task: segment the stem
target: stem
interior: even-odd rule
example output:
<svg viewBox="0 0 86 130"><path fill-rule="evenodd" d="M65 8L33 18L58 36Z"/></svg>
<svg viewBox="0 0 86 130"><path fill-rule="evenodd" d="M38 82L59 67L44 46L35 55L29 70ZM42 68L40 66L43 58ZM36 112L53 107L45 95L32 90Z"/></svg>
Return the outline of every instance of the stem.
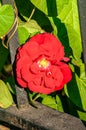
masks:
<svg viewBox="0 0 86 130"><path fill-rule="evenodd" d="M34 98L33 101L36 101L41 95L39 92Z"/></svg>
<svg viewBox="0 0 86 130"><path fill-rule="evenodd" d="M34 101L31 96L29 92L28 91L29 101L29 102L33 107L38 108L35 104Z"/></svg>
<svg viewBox="0 0 86 130"><path fill-rule="evenodd" d="M34 8L31 13L30 17L29 17L27 22L29 22L33 15L35 11L35 8Z"/></svg>

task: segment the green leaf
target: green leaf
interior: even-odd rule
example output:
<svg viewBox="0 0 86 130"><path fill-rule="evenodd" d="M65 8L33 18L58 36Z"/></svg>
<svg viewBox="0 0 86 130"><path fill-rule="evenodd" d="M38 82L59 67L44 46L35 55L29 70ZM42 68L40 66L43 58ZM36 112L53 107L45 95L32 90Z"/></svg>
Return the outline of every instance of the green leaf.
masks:
<svg viewBox="0 0 86 130"><path fill-rule="evenodd" d="M58 15L63 11L66 6L68 6L68 5L71 0L56 0L57 2L57 7Z"/></svg>
<svg viewBox="0 0 86 130"><path fill-rule="evenodd" d="M34 6L30 1L26 0L19 1L15 0L16 2L17 7L21 17L20 17L23 22L24 22L28 21L29 17L30 17L33 10L35 8L35 10L31 20L32 20L36 21L34 22L39 25L39 27L48 32L51 32L52 31L52 27L50 22L48 18L43 12L34 7ZM19 23L20 25L20 20ZM32 22L33 25L33 21Z"/></svg>
<svg viewBox="0 0 86 130"><path fill-rule="evenodd" d="M76 75L78 74L73 73L73 78L69 84L65 86L65 90L64 88L66 94L75 105L79 107L83 110L86 111L86 77L80 78Z"/></svg>
<svg viewBox="0 0 86 130"><path fill-rule="evenodd" d="M12 106L13 101L12 96L8 88L5 83L1 80L0 81L0 105L2 108L6 108L10 106L11 104Z"/></svg>
<svg viewBox="0 0 86 130"><path fill-rule="evenodd" d="M20 26L18 28L18 33L20 44L21 45L25 43L28 38L33 36L34 35L38 33L42 33L43 31L40 26L39 26L35 20L29 20L31 21L23 22L20 21Z"/></svg>
<svg viewBox="0 0 86 130"><path fill-rule="evenodd" d="M48 17L51 22L53 29L53 34L57 36L60 40L62 43L64 47L66 56L68 56L68 57L72 55L73 55L74 59L75 58L78 62L81 57L82 49L81 37L80 30L79 19L78 14L77 1L75 0L71 1L73 0L70 0L69 3L66 1L68 3L63 5L65 6L62 5L64 8L62 9L57 17ZM62 4L58 2L57 8L59 9L61 5ZM78 44L78 49L77 47Z"/></svg>
<svg viewBox="0 0 86 130"><path fill-rule="evenodd" d="M34 5L32 5L32 3L29 0L22 0L20 1L20 0L15 0L17 6L18 11L21 15L23 18L25 18L26 21L31 14L32 10L34 9ZM24 17L23 16L24 16ZM23 20L24 20L24 19Z"/></svg>
<svg viewBox="0 0 86 130"><path fill-rule="evenodd" d="M78 11L77 0L69 0L69 3L66 5L58 16L59 20L60 18L62 22L70 25L74 28L74 30L78 31L76 32L80 34L80 30L79 19Z"/></svg>
<svg viewBox="0 0 86 130"><path fill-rule="evenodd" d="M24 44L29 37L30 34L26 28L22 26L19 26L18 29L18 33L19 41L20 45Z"/></svg>
<svg viewBox="0 0 86 130"><path fill-rule="evenodd" d="M67 31L69 42L70 47L72 48L73 54L76 60L77 59L81 58L82 49L81 38L80 30L79 19L78 13L77 0L70 0L68 5L66 6L65 7L58 16L58 17L61 21L62 22L64 23ZM77 47L78 44L78 49Z"/></svg>
<svg viewBox="0 0 86 130"><path fill-rule="evenodd" d="M52 32L56 37L58 33L58 19L55 17L48 17L51 23L53 30Z"/></svg>
<svg viewBox="0 0 86 130"><path fill-rule="evenodd" d="M30 0L32 3L34 5L40 10L47 15L52 16L57 16L57 0L52 0L54 1L50 0Z"/></svg>
<svg viewBox="0 0 86 130"><path fill-rule="evenodd" d="M12 26L14 21L14 11L11 5L4 5L0 7L0 37L1 37L7 33Z"/></svg>
<svg viewBox="0 0 86 130"><path fill-rule="evenodd" d="M85 68L85 64L82 63L80 66L80 78L82 79L86 78L86 73Z"/></svg>
<svg viewBox="0 0 86 130"><path fill-rule="evenodd" d="M69 44L72 50L73 55L76 60L79 60L81 57L82 49L81 38L78 33L74 30L75 29L70 26L71 25L65 24L67 29L69 41ZM78 44L78 48L77 46Z"/></svg>
<svg viewBox="0 0 86 130"><path fill-rule="evenodd" d="M60 112L64 112L62 102L60 97L58 96L60 95L56 95L57 108L57 110L62 111Z"/></svg>
<svg viewBox="0 0 86 130"><path fill-rule="evenodd" d="M43 31L40 26L39 26L35 20L29 20L31 21L27 21L23 26L24 27L28 30L28 34L29 33L32 35L37 34L35 33L41 32L39 33L43 32Z"/></svg>
<svg viewBox="0 0 86 130"><path fill-rule="evenodd" d="M60 19L55 17L50 17L49 19L51 22L53 29L53 33L56 37L60 38L59 39L62 43L63 44L66 56L68 56L68 57L72 55L72 51L70 47L69 42L67 30L64 23L62 23Z"/></svg>
<svg viewBox="0 0 86 130"><path fill-rule="evenodd" d="M51 96L47 96L47 95L43 98L42 103L43 104L52 108L57 109L57 105L54 97Z"/></svg>
<svg viewBox="0 0 86 130"><path fill-rule="evenodd" d="M15 96L16 94L15 81L13 76L11 76L7 77L7 79L5 81L8 88L10 92L14 94Z"/></svg>
<svg viewBox="0 0 86 130"><path fill-rule="evenodd" d="M78 115L80 119L86 122L86 112L77 110Z"/></svg>

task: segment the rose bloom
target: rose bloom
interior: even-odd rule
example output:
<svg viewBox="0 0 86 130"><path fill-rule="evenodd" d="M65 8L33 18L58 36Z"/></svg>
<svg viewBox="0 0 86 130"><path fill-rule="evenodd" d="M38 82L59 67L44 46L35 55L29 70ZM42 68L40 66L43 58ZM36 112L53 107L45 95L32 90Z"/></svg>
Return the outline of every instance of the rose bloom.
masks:
<svg viewBox="0 0 86 130"><path fill-rule="evenodd" d="M16 78L19 85L24 88L28 88L30 90L34 92L40 93L49 94L55 91L60 90L64 87L64 85L70 81L72 77L72 75L71 71L69 67L66 63L69 59L70 58L64 57L65 53L64 52L64 48L60 41L53 35L49 33L44 33L42 34L38 34L34 36L27 42L22 46L18 48L18 52L16 56Z"/></svg>

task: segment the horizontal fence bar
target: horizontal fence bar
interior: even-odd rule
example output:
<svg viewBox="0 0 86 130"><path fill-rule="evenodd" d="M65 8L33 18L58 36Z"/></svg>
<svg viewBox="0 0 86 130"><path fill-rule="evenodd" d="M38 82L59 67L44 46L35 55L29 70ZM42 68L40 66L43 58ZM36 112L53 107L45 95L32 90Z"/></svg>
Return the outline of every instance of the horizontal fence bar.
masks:
<svg viewBox="0 0 86 130"><path fill-rule="evenodd" d="M83 124L80 119L77 118L68 114L61 112L55 110L45 106L39 103L35 102L38 107L39 108L35 108L31 106L25 108L25 107L21 109L17 109L16 106L11 106L10 108L3 110L5 109L0 109L0 120L5 121L3 122L8 122L10 124L25 130L86 130L85 126Z"/></svg>

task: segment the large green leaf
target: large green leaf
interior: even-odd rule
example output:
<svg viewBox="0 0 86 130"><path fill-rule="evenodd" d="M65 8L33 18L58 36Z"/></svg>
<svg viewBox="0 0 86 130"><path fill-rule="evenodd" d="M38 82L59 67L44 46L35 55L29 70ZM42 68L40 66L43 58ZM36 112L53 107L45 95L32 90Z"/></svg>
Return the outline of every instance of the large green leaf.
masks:
<svg viewBox="0 0 86 130"><path fill-rule="evenodd" d="M70 83L66 86L65 85L65 89L64 89L66 93L66 94L72 101L75 105L81 108L81 109L86 111L86 77L85 76L81 77L83 76L79 77L78 76L78 75L74 73L73 74L73 78Z"/></svg>
<svg viewBox="0 0 86 130"><path fill-rule="evenodd" d="M33 9L34 9L34 5L32 5L32 3L28 0L15 0L17 7L18 11L21 15L21 16L25 18L25 20L27 20L29 16L30 16ZM22 20L24 20L23 18Z"/></svg>
<svg viewBox="0 0 86 130"><path fill-rule="evenodd" d="M63 10L66 5L67 7L67 5L69 2L69 0L30 0L34 6L35 6L44 13L49 16L56 16Z"/></svg>
<svg viewBox="0 0 86 130"><path fill-rule="evenodd" d="M18 29L18 33L19 41L20 45L24 44L28 38L30 34L29 34L28 30L24 27L23 26L19 26Z"/></svg>
<svg viewBox="0 0 86 130"><path fill-rule="evenodd" d="M21 45L25 43L28 38L31 37L36 34L39 33L43 32L43 31L40 26L39 26L35 20L31 20L28 22L29 21L25 22L22 22L18 28L18 32L19 40Z"/></svg>
<svg viewBox="0 0 86 130"><path fill-rule="evenodd" d="M52 25L53 29L53 34L57 36L60 40L62 43L64 47L66 56L68 56L68 57L72 55L73 53L73 56L78 62L81 57L82 49L81 36L80 32L79 19L78 15L77 0L70 0L69 2L67 1L66 0L67 4L63 4L61 6L61 4L59 1L57 7L59 11L59 13L57 17L48 17ZM65 3L62 0L61 1L63 2L61 3ZM63 7L63 9L60 8ZM78 44L78 49L77 47Z"/></svg>
<svg viewBox="0 0 86 130"><path fill-rule="evenodd" d="M47 96L47 95L43 98L42 103L43 104L52 108L57 109L57 105L54 97L51 96Z"/></svg>
<svg viewBox="0 0 86 130"><path fill-rule="evenodd" d="M69 43L69 46L72 48L73 54L76 60L77 59L81 58L82 47L81 40L80 28L79 21L78 13L77 0L71 0L73 1L70 0L69 4L66 6L65 7L58 16L58 17L61 21L62 22L64 23L67 31ZM78 49L77 47L78 44Z"/></svg>
<svg viewBox="0 0 86 130"><path fill-rule="evenodd" d="M33 4L40 10L46 14L50 16L57 16L57 0L30 0L32 3Z"/></svg>
<svg viewBox="0 0 86 130"><path fill-rule="evenodd" d="M62 113L64 111L61 99L61 96L60 98L58 94L57 93L56 98L57 110L61 111Z"/></svg>
<svg viewBox="0 0 86 130"><path fill-rule="evenodd" d="M68 33L69 45L71 47L73 55L76 60L79 60L81 57L82 49L81 38L78 32L79 31L74 30L74 29L71 25L67 24L64 25L66 25L67 33ZM78 46L78 47L77 48L77 46Z"/></svg>
<svg viewBox="0 0 86 130"><path fill-rule="evenodd" d="M68 6L69 2L73 0L56 0L57 4L57 7L58 15L63 11L66 6ZM52 3L51 2L51 4L52 4Z"/></svg>
<svg viewBox="0 0 86 130"><path fill-rule="evenodd" d="M25 23L23 26L24 27L27 29L30 34L40 32L42 32L42 29L41 28L35 20L30 20L30 21Z"/></svg>
<svg viewBox="0 0 86 130"><path fill-rule="evenodd" d="M0 7L0 37L4 35L8 32L12 25L14 21L14 11L11 5L4 5Z"/></svg>
<svg viewBox="0 0 86 130"><path fill-rule="evenodd" d="M77 110L78 115L80 119L86 122L86 112Z"/></svg>
<svg viewBox="0 0 86 130"><path fill-rule="evenodd" d="M70 0L68 4L66 5L58 16L58 18L60 18L62 22L66 23L70 25L74 28L74 30L78 31L76 32L80 34L80 29L79 20L78 11L77 0Z"/></svg>
<svg viewBox="0 0 86 130"><path fill-rule="evenodd" d="M70 48L68 36L67 29L65 26L65 24L61 22L61 20L55 17L49 17L49 19L51 22L53 29L53 33L56 37L60 38L59 39L62 43L63 44L66 56L68 56L69 57L72 53L71 49L72 50L71 48Z"/></svg>
<svg viewBox="0 0 86 130"><path fill-rule="evenodd" d="M10 107L8 106L12 105L13 101L12 96L8 88L5 83L1 80L0 81L0 107L5 108Z"/></svg>

